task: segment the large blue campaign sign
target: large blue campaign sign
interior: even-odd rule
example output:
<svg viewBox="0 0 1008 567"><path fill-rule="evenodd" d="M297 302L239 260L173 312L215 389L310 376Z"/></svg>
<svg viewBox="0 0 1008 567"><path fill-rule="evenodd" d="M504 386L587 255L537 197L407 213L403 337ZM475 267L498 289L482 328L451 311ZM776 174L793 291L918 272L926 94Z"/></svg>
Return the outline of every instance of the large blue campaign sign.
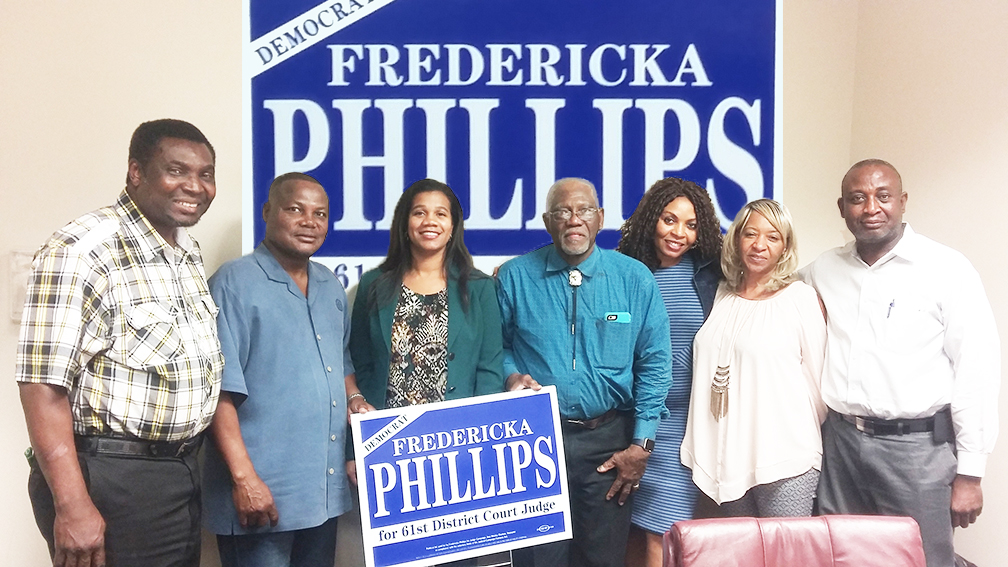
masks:
<svg viewBox="0 0 1008 567"><path fill-rule="evenodd" d="M554 386L535 392L528 390L354 415L351 423L354 437L365 559L369 567L442 563L572 537L564 455Z"/></svg>
<svg viewBox="0 0 1008 567"><path fill-rule="evenodd" d="M455 190L466 212L466 241L473 253L495 262L550 242L541 220L547 188L559 177L585 177L597 185L606 218L598 244L614 248L622 221L632 213L645 189L662 177L679 175L708 188L725 227L744 202L761 197L780 198L780 29L782 0L710 0L703 2L602 2L579 0L331 0L320 4L310 1L246 0L244 122L245 126L243 248L249 251L264 235L260 211L273 176L299 170L317 177L330 193L331 233L318 255L350 284L386 254L393 206L407 185L426 176L445 181Z"/></svg>

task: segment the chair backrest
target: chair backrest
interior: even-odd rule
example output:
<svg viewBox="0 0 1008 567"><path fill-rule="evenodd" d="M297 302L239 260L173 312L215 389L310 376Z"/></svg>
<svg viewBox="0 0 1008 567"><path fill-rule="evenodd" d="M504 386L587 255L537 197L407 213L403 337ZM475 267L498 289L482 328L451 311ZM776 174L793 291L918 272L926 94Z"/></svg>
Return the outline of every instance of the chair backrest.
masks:
<svg viewBox="0 0 1008 567"><path fill-rule="evenodd" d="M919 528L914 520L908 517L835 515L805 518L726 518L684 521L677 522L664 536L664 567L925 567L925 561Z"/></svg>

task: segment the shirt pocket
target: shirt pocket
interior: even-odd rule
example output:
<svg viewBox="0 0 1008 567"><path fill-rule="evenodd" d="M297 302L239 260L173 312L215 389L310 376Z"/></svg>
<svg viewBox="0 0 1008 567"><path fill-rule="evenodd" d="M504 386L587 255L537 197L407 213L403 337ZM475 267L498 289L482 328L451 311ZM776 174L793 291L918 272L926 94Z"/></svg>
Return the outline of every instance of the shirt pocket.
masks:
<svg viewBox="0 0 1008 567"><path fill-rule="evenodd" d="M196 310L197 339L202 352L209 354L220 349L217 331L217 317L219 309L214 302L211 296L205 295L200 297L200 301L196 302L195 310Z"/></svg>
<svg viewBox="0 0 1008 567"><path fill-rule="evenodd" d="M923 349L930 348L926 345L936 344L940 347L944 330L944 326L935 309L933 300L930 304L924 299L913 294L902 294L886 306L885 333L885 346L893 352L906 355L917 355Z"/></svg>
<svg viewBox="0 0 1008 567"><path fill-rule="evenodd" d="M175 323L176 315L174 308L157 302L147 302L132 306L126 316L125 359L128 366L135 369L149 369L170 364L178 357L182 347L182 341Z"/></svg>
<svg viewBox="0 0 1008 567"><path fill-rule="evenodd" d="M308 314L315 331L323 335L324 339L330 341L334 341L340 344L340 349L342 349L342 341L345 322L344 315L345 304L341 299L335 298L322 308L309 309Z"/></svg>
<svg viewBox="0 0 1008 567"><path fill-rule="evenodd" d="M601 368L621 370L629 367L633 359L634 347L634 340L633 327L629 322L615 321L609 321L605 319L595 321L598 349L598 357L596 364Z"/></svg>

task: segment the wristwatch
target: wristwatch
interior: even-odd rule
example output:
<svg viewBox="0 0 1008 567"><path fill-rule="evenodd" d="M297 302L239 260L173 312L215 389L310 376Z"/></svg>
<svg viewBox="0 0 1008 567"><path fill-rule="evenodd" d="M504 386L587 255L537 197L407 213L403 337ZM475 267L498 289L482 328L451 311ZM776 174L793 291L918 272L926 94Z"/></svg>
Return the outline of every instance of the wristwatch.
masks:
<svg viewBox="0 0 1008 567"><path fill-rule="evenodd" d="M654 450L655 441L649 438L636 438L632 440L632 444L639 446L648 453L650 453Z"/></svg>

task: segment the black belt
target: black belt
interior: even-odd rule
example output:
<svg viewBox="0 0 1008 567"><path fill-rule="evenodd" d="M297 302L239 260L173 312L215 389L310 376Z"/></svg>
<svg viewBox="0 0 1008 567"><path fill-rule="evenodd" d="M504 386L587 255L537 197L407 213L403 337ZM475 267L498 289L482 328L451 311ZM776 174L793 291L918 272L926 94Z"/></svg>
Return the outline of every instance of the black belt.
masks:
<svg viewBox="0 0 1008 567"><path fill-rule="evenodd" d="M581 420L577 419L563 419L563 424L584 429L593 430L611 421L617 417L619 412L614 409L612 409L597 417L590 419Z"/></svg>
<svg viewBox="0 0 1008 567"><path fill-rule="evenodd" d="M887 435L901 435L915 433L933 432L935 428L935 417L908 419L897 419L889 420L839 414L844 421L852 424L860 431L872 436Z"/></svg>
<svg viewBox="0 0 1008 567"><path fill-rule="evenodd" d="M200 446L203 436L201 434L189 439L172 442L136 440L108 437L75 435L75 444L78 451L95 454L104 454L161 458L176 458L183 457L192 452Z"/></svg>

